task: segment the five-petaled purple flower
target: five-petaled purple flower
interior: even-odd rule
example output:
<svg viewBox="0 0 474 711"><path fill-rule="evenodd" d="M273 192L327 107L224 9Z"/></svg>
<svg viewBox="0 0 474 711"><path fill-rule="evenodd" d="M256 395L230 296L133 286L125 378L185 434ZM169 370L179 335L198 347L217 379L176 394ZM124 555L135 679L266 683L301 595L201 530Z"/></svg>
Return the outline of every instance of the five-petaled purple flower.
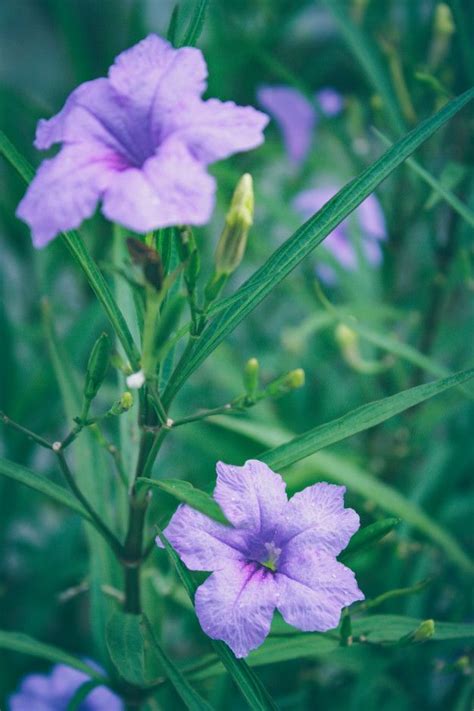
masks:
<svg viewBox="0 0 474 711"><path fill-rule="evenodd" d="M164 533L189 569L214 572L196 591L195 607L201 626L209 637L226 641L237 657L243 657L262 643L268 634L275 608L279 610L286 622L304 631L326 631L338 625L342 608L364 597L357 585L353 572L335 559L359 527L359 518L355 510L344 508L343 498L345 487L322 483L308 487L288 500L283 479L262 462L250 459L241 467L217 463L217 481L214 496L232 526L221 525L186 505L179 506Z"/></svg>
<svg viewBox="0 0 474 711"><path fill-rule="evenodd" d="M207 68L201 50L188 47L177 49L156 35L151 35L117 57L106 78L101 78L82 84L70 95L61 111L49 120L42 120L38 123L35 145L38 149L47 149L56 143L62 143L62 149L54 158L44 161L18 208L17 215L31 226L35 246L42 247L61 231L76 227L93 214L100 200L105 217L138 232L146 232L161 227L179 224L204 224L209 220L214 203L215 181L206 171L207 166L236 152L248 150L261 144L268 117L255 109L213 99L203 101L201 96L206 87Z"/></svg>
<svg viewBox="0 0 474 711"><path fill-rule="evenodd" d="M372 194L361 203L354 213L336 227L322 245L333 255L342 267L350 271L356 270L358 261L353 239L354 233L353 228L357 230L361 239L361 249L368 263L373 266L377 266L381 263L383 254L381 246L381 242L385 241L387 236L385 221L382 209L376 196ZM339 188L333 185L306 190L297 195L294 201L294 207L304 218L308 218L316 212L337 193ZM330 283L336 280L332 268L327 265L320 264L317 271L323 280Z"/></svg>
<svg viewBox="0 0 474 711"><path fill-rule="evenodd" d="M313 138L314 131L318 120L318 114L313 103L297 89L284 85L268 86L264 85L259 88L257 94L260 105L274 117L282 133L286 152L290 160L296 164L303 162L307 157ZM316 92L315 96L318 107L326 117L336 116L343 109L343 100L340 94L334 89L327 87Z"/></svg>
<svg viewBox="0 0 474 711"><path fill-rule="evenodd" d="M62 664L55 665L49 675L37 674L30 674L23 679L19 689L9 699L9 711L66 711L68 704L80 686L89 680L88 676L83 672ZM77 711L124 711L122 701L106 687L101 686L93 689L79 706Z"/></svg>

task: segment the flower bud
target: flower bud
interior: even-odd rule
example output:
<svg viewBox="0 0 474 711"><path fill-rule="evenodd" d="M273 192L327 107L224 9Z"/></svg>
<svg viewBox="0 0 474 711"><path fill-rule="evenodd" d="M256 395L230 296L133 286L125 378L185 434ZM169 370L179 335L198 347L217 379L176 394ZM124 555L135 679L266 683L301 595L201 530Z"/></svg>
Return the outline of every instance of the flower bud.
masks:
<svg viewBox="0 0 474 711"><path fill-rule="evenodd" d="M358 335L351 329L341 322L335 329L335 337L339 345L344 349L353 347L357 343L358 339Z"/></svg>
<svg viewBox="0 0 474 711"><path fill-rule="evenodd" d="M305 382L305 374L303 369L299 368L289 372L279 377L273 381L265 388L264 392L265 396L276 397L286 394L292 390L297 389L303 386Z"/></svg>
<svg viewBox="0 0 474 711"><path fill-rule="evenodd" d="M258 388L259 376L259 364L257 358L250 358L247 362L245 366L244 373L244 385L246 393L249 398L253 400L255 397Z"/></svg>
<svg viewBox="0 0 474 711"><path fill-rule="evenodd" d="M440 3L435 7L434 28L436 33L440 35L450 36L456 31L451 9L447 3Z"/></svg>
<svg viewBox="0 0 474 711"><path fill-rule="evenodd" d="M87 402L91 402L95 397L106 375L109 364L110 356L110 339L106 333L102 333L95 343L91 352L88 363L87 368L84 389L84 396Z"/></svg>
<svg viewBox="0 0 474 711"><path fill-rule="evenodd" d="M234 192L229 210L226 216L226 223L217 246L215 255L216 273L228 275L235 271L242 260L246 248L248 233L253 222L254 204L253 184L251 175L246 173L240 179Z"/></svg>
<svg viewBox="0 0 474 711"><path fill-rule="evenodd" d="M119 400L116 401L110 409L109 412L110 415L118 416L129 410L133 405L134 399L132 393L126 390L122 395Z"/></svg>
<svg viewBox="0 0 474 711"><path fill-rule="evenodd" d="M413 634L413 642L417 643L426 641L434 636L435 630L435 623L433 619L429 619L420 623L419 627L415 631Z"/></svg>
<svg viewBox="0 0 474 711"><path fill-rule="evenodd" d="M147 284L151 286L158 292L162 289L164 277L162 261L159 253L154 248L135 238L131 237L127 239L127 247L130 255L134 263L141 266L143 275Z"/></svg>

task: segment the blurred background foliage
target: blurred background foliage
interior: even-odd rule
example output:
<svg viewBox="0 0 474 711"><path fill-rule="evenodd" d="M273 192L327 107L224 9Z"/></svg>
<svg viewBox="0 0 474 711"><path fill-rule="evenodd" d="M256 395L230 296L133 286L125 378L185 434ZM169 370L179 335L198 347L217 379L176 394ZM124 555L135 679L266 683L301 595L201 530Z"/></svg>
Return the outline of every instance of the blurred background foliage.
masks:
<svg viewBox="0 0 474 711"><path fill-rule="evenodd" d="M315 287L315 269L324 252L320 248L273 293L191 379L173 409L181 417L201 407L215 407L242 392L242 370L248 357L258 357L264 381L300 366L306 371L306 387L279 400L259 405L247 415L181 427L166 443L157 476L184 478L211 492L216 459L238 463L276 443L370 401L472 364L474 258L471 226L405 164L378 191L387 226L383 265L376 269L362 262L356 273L337 268L337 283L324 290L336 311L325 306ZM217 208L210 226L196 231L204 262L209 266L234 184L245 170L253 173L256 195L256 217L244 262L229 284L227 293L253 272L302 221L291 205L297 192L328 180L343 185L384 150L373 126L393 140L473 82L474 52L468 29L474 27L474 7L464 0L450 0L453 31L440 30L436 0L233 0L212 0L201 42L209 67L209 95L257 106L256 90L263 84L291 84L310 96L321 87L334 86L345 98L341 115L318 122L308 160L298 170L288 162L276 124L270 123L264 146L212 167L219 184ZM26 227L13 216L25 187L9 166L0 161L1 323L1 408L14 419L54 441L69 430L45 329L41 303L47 303L67 361L82 375L90 348L101 330L109 328L101 310L59 239L41 253L32 248ZM117 53L151 32L165 34L174 2L166 0L5 0L0 5L0 111L2 128L36 167L41 159L31 145L37 120L56 112L77 83L105 74ZM287 479L296 489L320 479L349 481L347 503L358 510L365 525L393 512L389 502L359 493L358 473L371 475L403 495L408 505L417 505L466 552L472 544L474 438L472 392L453 391L331 448L332 468L325 460L293 467ZM0 478L0 628L22 631L84 656L100 658L89 640L87 548L79 521L38 494ZM371 646L260 668L262 678L282 709L468 709L470 690L468 649L462 642L432 642L408 648ZM388 600L376 612L458 622L471 621L470 582L451 556L423 531L404 521L385 540L353 562L361 586L368 598L431 578L421 592ZM177 659L197 657L209 647L163 554L154 552L146 572L146 591L162 639ZM461 112L417 152L416 161L474 210L472 108ZM60 481L51 456L18 434L3 430L0 453ZM111 228L98 214L81 229L90 250L114 281ZM48 667L43 661L1 651L0 706L24 673ZM216 707L244 708L226 676L204 681ZM356 360L337 336L338 321L355 316ZM160 493L150 520L166 521L176 502ZM120 392L112 372L99 396L106 407ZM194 2L180 2L180 18L187 18ZM162 697L163 708L178 707L175 697ZM113 477L108 462L96 477Z"/></svg>

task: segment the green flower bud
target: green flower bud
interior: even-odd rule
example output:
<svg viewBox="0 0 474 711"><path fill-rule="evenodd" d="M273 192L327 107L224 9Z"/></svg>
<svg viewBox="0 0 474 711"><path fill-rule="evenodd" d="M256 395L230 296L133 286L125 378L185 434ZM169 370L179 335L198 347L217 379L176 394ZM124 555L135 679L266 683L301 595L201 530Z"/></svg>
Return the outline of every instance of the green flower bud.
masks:
<svg viewBox="0 0 474 711"><path fill-rule="evenodd" d="M127 411L133 406L134 400L132 393L128 391L125 391L120 398L120 399L115 402L109 411L109 414L116 416L120 415Z"/></svg>
<svg viewBox="0 0 474 711"><path fill-rule="evenodd" d="M263 391L264 396L277 397L284 395L292 390L297 389L303 386L305 382L305 374L303 369L299 368L289 372L279 377L270 383Z"/></svg>
<svg viewBox="0 0 474 711"><path fill-rule="evenodd" d="M86 374L84 389L84 396L87 402L91 402L95 397L106 375L110 359L110 339L106 333L102 333L95 343L89 358Z"/></svg>
<svg viewBox="0 0 474 711"><path fill-rule="evenodd" d="M444 3L440 3L436 6L435 13L434 24L435 32L440 35L451 36L455 31L455 26L451 10L448 4Z"/></svg>
<svg viewBox="0 0 474 711"><path fill-rule="evenodd" d="M258 387L259 377L259 364L257 358L250 358L247 362L244 369L244 385L246 393L249 398L253 400L255 398Z"/></svg>
<svg viewBox="0 0 474 711"><path fill-rule="evenodd" d="M254 204L254 199L252 178L250 174L244 174L239 181L234 192L229 210L226 216L226 223L217 246L215 255L216 273L228 275L234 272L241 262L246 248L248 233L253 222Z"/></svg>
<svg viewBox="0 0 474 711"><path fill-rule="evenodd" d="M420 623L419 627L417 629L413 634L413 642L417 643L426 641L431 638L432 638L435 632L435 623L433 619L429 619Z"/></svg>

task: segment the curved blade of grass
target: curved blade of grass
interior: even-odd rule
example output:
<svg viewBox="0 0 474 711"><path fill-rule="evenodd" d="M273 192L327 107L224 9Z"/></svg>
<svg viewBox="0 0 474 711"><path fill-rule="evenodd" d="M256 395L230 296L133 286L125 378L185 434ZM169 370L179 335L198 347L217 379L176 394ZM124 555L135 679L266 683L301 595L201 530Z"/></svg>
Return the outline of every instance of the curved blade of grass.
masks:
<svg viewBox="0 0 474 711"><path fill-rule="evenodd" d="M313 454L319 450L372 427L450 388L460 385L474 377L474 368L463 372L422 385L411 388L383 399L366 404L336 419L315 428L294 438L289 442L263 453L261 457L269 466L280 467L286 467Z"/></svg>
<svg viewBox="0 0 474 711"><path fill-rule="evenodd" d="M111 291L102 274L93 260L79 234L75 231L61 233L63 240L76 263L80 266L106 314L125 351L133 369L138 371L140 362L140 355L127 324L114 299ZM34 170L27 160L22 156L0 129L0 151L12 166L16 170L26 183L30 183L34 175Z"/></svg>
<svg viewBox="0 0 474 711"><path fill-rule="evenodd" d="M55 663L61 663L85 673L92 679L96 680L104 684L108 684L108 680L103 674L80 659L54 646L43 643L25 634L16 632L4 631L0 631L0 648L33 656Z"/></svg>
<svg viewBox="0 0 474 711"><path fill-rule="evenodd" d="M197 4L184 36L179 46L195 46L203 29L205 21L206 12L209 4L209 0L197 0Z"/></svg>
<svg viewBox="0 0 474 711"><path fill-rule="evenodd" d="M41 476L21 465L0 457L0 474L9 478L17 481L47 496L62 505L81 515L83 518L92 523L88 513L77 500L68 490Z"/></svg>
<svg viewBox="0 0 474 711"><path fill-rule="evenodd" d="M228 524L228 522L219 506L216 502L210 495L203 491L194 487L191 483L183 480L168 479L162 480L155 480L143 477L137 478L137 484L143 484L149 486L153 486L161 490L174 497L179 501L188 505L216 521L223 524Z"/></svg>
<svg viewBox="0 0 474 711"><path fill-rule="evenodd" d="M467 205L464 204L456 195L446 188L413 158L408 158L406 161L407 165L418 175L456 211L467 223L474 227L474 214ZM377 129L372 129L379 139L388 147L393 145L389 138Z"/></svg>
<svg viewBox="0 0 474 711"><path fill-rule="evenodd" d="M232 296L225 300L225 307L204 331L189 358L173 375L163 397L165 404L169 403L186 380L217 347L260 302L316 247L402 162L474 97L474 88L447 103L439 112L421 123L397 142L359 176L345 186L271 255L267 262L250 277Z"/></svg>
<svg viewBox="0 0 474 711"><path fill-rule="evenodd" d="M474 566L471 560L462 549L452 535L416 504L392 487L378 480L342 456L326 452L318 452L292 468L284 477L289 487L298 490L321 480L331 481L338 484L344 484L350 490L375 503L383 510L412 526L442 549L451 561L466 572L474 573ZM248 420L229 418L219 416L207 421L206 426L214 424L243 436L261 445L270 446L288 437L289 432L279 427Z"/></svg>
<svg viewBox="0 0 474 711"><path fill-rule="evenodd" d="M333 16L341 33L355 57L360 63L374 89L378 92L383 102L383 106L394 129L397 133L401 133L406 129L403 118L391 80L385 67L378 49L374 43L366 35L363 29L355 24L352 20L346 4L341 3L340 0L323 0L324 4Z"/></svg>
<svg viewBox="0 0 474 711"><path fill-rule="evenodd" d="M337 558L343 562L359 552L376 543L390 533L395 527L401 523L401 518L387 518L364 527L355 533L349 544Z"/></svg>
<svg viewBox="0 0 474 711"><path fill-rule="evenodd" d="M214 640L210 640L215 652L219 656L222 663L249 704L251 709L258 711L277 711L277 707L259 679L243 659L237 659L225 643ZM180 559L178 555L161 531L157 531L160 539L183 584L185 589L193 604L195 592L197 588L193 578Z"/></svg>

